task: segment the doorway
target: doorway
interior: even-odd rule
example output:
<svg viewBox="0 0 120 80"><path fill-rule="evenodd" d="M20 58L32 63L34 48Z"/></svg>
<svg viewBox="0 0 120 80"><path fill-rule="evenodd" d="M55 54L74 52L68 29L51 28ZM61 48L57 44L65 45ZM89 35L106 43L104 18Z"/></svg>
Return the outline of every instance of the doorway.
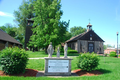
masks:
<svg viewBox="0 0 120 80"><path fill-rule="evenodd" d="M94 44L92 43L88 43L88 52L90 53L94 52Z"/></svg>

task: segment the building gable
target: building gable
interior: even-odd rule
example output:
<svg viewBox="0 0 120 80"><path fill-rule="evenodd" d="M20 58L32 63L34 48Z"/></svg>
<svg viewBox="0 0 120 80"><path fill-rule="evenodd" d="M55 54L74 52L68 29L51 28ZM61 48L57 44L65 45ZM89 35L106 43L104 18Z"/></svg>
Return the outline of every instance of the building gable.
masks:
<svg viewBox="0 0 120 80"><path fill-rule="evenodd" d="M76 39L77 40L87 40L96 41L100 41L105 42L92 30L91 30L87 32L82 36ZM91 39L90 40L90 38L91 38Z"/></svg>
<svg viewBox="0 0 120 80"><path fill-rule="evenodd" d="M14 43L21 45L22 45L22 44L12 37L8 34L4 32L4 31L0 29L0 41L4 41Z"/></svg>
<svg viewBox="0 0 120 80"><path fill-rule="evenodd" d="M89 31L83 33L71 38L71 39L66 41L67 43L70 42L74 42L78 40L90 40L90 36L92 39L91 41L99 41L104 42L93 30L89 30Z"/></svg>

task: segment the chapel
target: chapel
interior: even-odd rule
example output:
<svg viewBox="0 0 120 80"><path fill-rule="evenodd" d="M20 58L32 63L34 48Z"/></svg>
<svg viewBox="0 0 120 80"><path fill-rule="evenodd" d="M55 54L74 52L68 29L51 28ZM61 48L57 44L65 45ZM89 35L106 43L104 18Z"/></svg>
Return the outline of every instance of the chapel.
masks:
<svg viewBox="0 0 120 80"><path fill-rule="evenodd" d="M103 39L100 38L94 31L93 29L92 31L92 25L89 23L87 26L87 31L83 33L71 38L65 42L69 45L67 46L75 50L76 50L80 53L84 53L88 52L92 53L93 52L100 54L103 54L104 53L104 49L103 44L104 43Z"/></svg>

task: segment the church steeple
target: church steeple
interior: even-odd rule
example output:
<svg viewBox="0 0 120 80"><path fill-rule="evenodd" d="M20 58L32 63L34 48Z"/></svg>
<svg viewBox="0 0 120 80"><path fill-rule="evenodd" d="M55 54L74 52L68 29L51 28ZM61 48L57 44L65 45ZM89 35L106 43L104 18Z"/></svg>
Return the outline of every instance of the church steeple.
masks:
<svg viewBox="0 0 120 80"><path fill-rule="evenodd" d="M87 31L92 30L92 25L90 23L90 18L89 20L89 24L87 26Z"/></svg>

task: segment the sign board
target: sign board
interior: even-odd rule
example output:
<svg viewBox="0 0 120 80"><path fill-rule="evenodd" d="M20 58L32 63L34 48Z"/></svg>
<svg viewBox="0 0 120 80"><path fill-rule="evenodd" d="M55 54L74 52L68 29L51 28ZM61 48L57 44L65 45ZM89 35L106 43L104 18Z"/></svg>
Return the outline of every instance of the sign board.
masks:
<svg viewBox="0 0 120 80"><path fill-rule="evenodd" d="M69 60L48 60L48 72L68 72L69 68Z"/></svg>

